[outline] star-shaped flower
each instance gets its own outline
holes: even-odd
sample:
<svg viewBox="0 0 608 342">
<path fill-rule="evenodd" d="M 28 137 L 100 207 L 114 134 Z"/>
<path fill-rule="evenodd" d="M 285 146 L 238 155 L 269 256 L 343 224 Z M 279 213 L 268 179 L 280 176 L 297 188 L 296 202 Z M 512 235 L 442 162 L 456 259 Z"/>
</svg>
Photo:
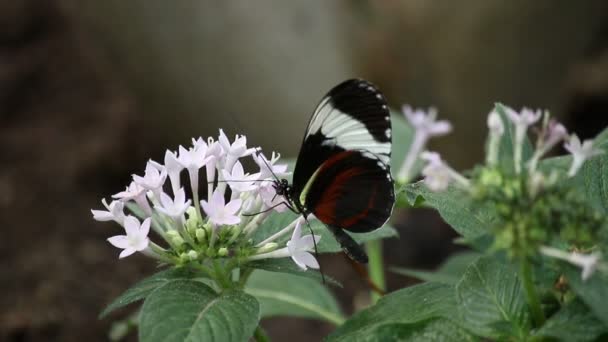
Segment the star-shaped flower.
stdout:
<svg viewBox="0 0 608 342">
<path fill-rule="evenodd" d="M 287 243 L 287 249 L 292 259 L 301 269 L 305 270 L 309 267 L 315 269 L 319 269 L 319 263 L 310 252 L 314 249 L 315 241 L 318 243 L 321 237 L 320 235 L 308 235 L 301 237 L 301 220 L 298 221 L 293 231 L 291 239 Z"/>
<path fill-rule="evenodd" d="M 424 182 L 428 186 L 430 190 L 435 191 L 442 191 L 446 189 L 449 185 L 451 178 L 451 174 L 450 169 L 441 159 L 438 153 L 432 152 L 422 152 L 421 158 L 427 161 L 427 165 L 422 169 L 422 175 L 425 176 Z"/>
<path fill-rule="evenodd" d="M 108 205 L 104 197 L 102 200 L 102 204 L 106 207 L 107 211 L 99 210 L 91 210 L 94 219 L 98 221 L 109 221 L 113 220 L 121 225 L 123 225 L 125 217 L 123 209 L 124 209 L 124 203 L 120 201 L 113 201 Z"/>
<path fill-rule="evenodd" d="M 289 208 L 284 204 L 285 200 L 282 196 L 277 195 L 276 190 L 273 183 L 269 181 L 264 181 L 257 190 L 266 208 L 272 208 L 278 212 L 283 212 Z"/>
<path fill-rule="evenodd" d="M 570 140 L 564 144 L 565 149 L 571 153 L 573 158 L 571 166 L 567 175 L 571 177 L 576 174 L 586 160 L 594 156 L 604 153 L 602 150 L 593 148 L 593 141 L 589 139 L 590 140 L 586 140 L 581 144 L 580 140 L 576 134 L 573 134 L 570 138 Z"/>
<path fill-rule="evenodd" d="M 127 235 L 119 235 L 111 237 L 107 239 L 113 246 L 123 249 L 118 258 L 124 258 L 138 251 L 142 251 L 147 248 L 149 243 L 148 234 L 149 232 L 151 219 L 149 218 L 145 219 L 141 224 L 138 219 L 132 216 L 127 216 L 124 221 L 124 228 Z"/>
<path fill-rule="evenodd" d="M 165 153 L 164 160 L 165 165 L 164 166 L 171 183 L 172 188 L 174 195 L 181 187 L 180 174 L 184 167 L 178 160 L 177 155 L 173 152 L 168 149 Z"/>
<path fill-rule="evenodd" d="M 206 156 L 206 149 L 201 146 L 198 148 L 194 148 L 186 149 L 182 146 L 179 146 L 179 155 L 177 160 L 182 166 L 190 171 L 193 170 L 198 170 L 206 164 L 212 157 Z"/>
<path fill-rule="evenodd" d="M 582 269 L 581 276 L 582 280 L 585 281 L 591 277 L 596 270 L 599 262 L 601 258 L 601 254 L 597 253 L 587 254 L 572 252 L 570 256 L 568 261 Z"/>
<path fill-rule="evenodd" d="M 166 193 L 162 192 L 160 196 L 160 205 L 155 206 L 156 210 L 176 220 L 181 220 L 182 216 L 190 206 L 191 202 L 191 199 L 185 200 L 185 192 L 183 188 L 181 188 L 176 192 L 174 200 L 168 195 Z"/>
<path fill-rule="evenodd" d="M 159 196 L 167 176 L 167 172 L 164 166 L 160 165 L 157 163 L 148 162 L 146 166 L 145 173 L 143 177 L 136 175 L 132 175 L 133 181 L 142 187 L 153 192 L 155 196 Z"/>
<path fill-rule="evenodd" d="M 152 213 L 150 206 L 146 197 L 146 189 L 141 186 L 133 181 L 126 189 L 125 191 L 112 195 L 113 198 L 121 200 L 122 202 L 126 202 L 131 200 L 135 201 L 146 214 L 151 215 Z"/>
<path fill-rule="evenodd" d="M 288 174 L 287 170 L 288 166 L 287 164 L 275 164 L 280 158 L 280 154 L 273 152 L 270 160 L 267 159 L 263 153 L 256 153 L 252 154 L 252 157 L 258 166 L 260 170 L 259 175 L 260 180 L 277 177 L 282 177 Z"/>
<path fill-rule="evenodd" d="M 253 149 L 247 149 L 246 142 L 247 144 L 247 140 L 245 136 L 236 135 L 234 143 L 231 143 L 221 128 L 220 130 L 219 143 L 224 151 L 226 153 L 230 156 L 236 159 L 249 155 L 253 153 Z"/>
<path fill-rule="evenodd" d="M 402 183 L 407 183 L 413 175 L 414 166 L 420 154 L 424 149 L 427 142 L 430 138 L 447 134 L 451 131 L 451 124 L 446 120 L 436 121 L 437 110 L 433 108 L 429 108 L 428 112 L 421 109 L 414 109 L 406 104 L 403 108 L 403 112 L 406 117 L 415 130 L 414 137 L 406 156 L 397 176 L 397 180 Z"/>
<path fill-rule="evenodd" d="M 420 109 L 414 109 L 406 104 L 402 109 L 402 110 L 407 119 L 414 128 L 417 134 L 422 134 L 428 137 L 440 136 L 449 133 L 451 130 L 451 125 L 447 120 L 436 121 L 437 111 L 435 108 L 431 108 L 427 111 Z"/>
<path fill-rule="evenodd" d="M 534 111 L 528 108 L 523 108 L 520 113 L 517 112 L 511 108 L 505 106 L 504 108 L 507 116 L 513 123 L 516 126 L 523 126 L 528 127 L 537 122 L 541 118 L 542 114 L 541 110 L 536 110 Z"/>
<path fill-rule="evenodd" d="M 259 179 L 259 174 L 252 174 L 254 175 L 245 174 L 242 164 L 237 160 L 232 169 L 231 173 L 225 170 L 222 170 L 223 176 L 233 191 L 244 192 L 254 190 L 259 186 L 255 182 Z"/>
<path fill-rule="evenodd" d="M 239 211 L 242 203 L 241 199 L 232 199 L 229 203 L 225 204 L 224 194 L 217 189 L 213 194 L 208 202 L 201 200 L 200 203 L 208 217 L 210 222 L 216 225 L 234 225 L 240 223 L 241 219 L 236 213 Z"/>
</svg>

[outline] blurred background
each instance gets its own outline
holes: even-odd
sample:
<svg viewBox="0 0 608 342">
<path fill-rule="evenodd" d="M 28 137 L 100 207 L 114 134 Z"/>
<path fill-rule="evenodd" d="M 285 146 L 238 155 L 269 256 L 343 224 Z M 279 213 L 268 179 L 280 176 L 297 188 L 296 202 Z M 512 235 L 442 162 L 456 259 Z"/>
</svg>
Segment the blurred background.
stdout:
<svg viewBox="0 0 608 342">
<path fill-rule="evenodd" d="M 500 101 L 519 109 L 522 105 L 549 109 L 582 137 L 591 137 L 608 124 L 608 2 L 601 0 L 574 1 L 562 0 L 473 0 L 462 2 L 412 0 L 266 1 L 58 0 L 0 1 L 0 292 L 0 341 L 105 341 L 112 321 L 128 316 L 128 309 L 100 321 L 96 316 L 108 302 L 133 283 L 154 271 L 155 264 L 141 255 L 118 261 L 117 251 L 104 240 L 120 231 L 118 226 L 92 221 L 89 208 L 101 208 L 100 199 L 122 190 L 133 173 L 142 173 L 147 158 L 160 160 L 165 149 L 188 143 L 191 137 L 215 135 L 220 127 L 231 133 L 246 133 L 249 143 L 290 156 L 296 155 L 309 116 L 320 97 L 336 83 L 351 77 L 363 77 L 379 85 L 395 109 L 406 103 L 421 107 L 437 106 L 441 117 L 451 120 L 456 131 L 432 143 L 452 165 L 465 170 L 481 159 L 485 134 L 485 117 L 494 102 Z M 386 264 L 432 269 L 458 247 L 452 245 L 453 233 L 432 211 L 397 212 L 393 221 L 402 238 L 385 243 Z M 345 311 L 350 313 L 367 291 L 365 284 L 339 255 L 321 258 L 326 272 L 346 285 L 338 294 Z M 317 341 L 333 327 L 311 320 L 274 318 L 263 323 L 274 340 Z M 402 276 L 388 275 L 389 291 L 416 281 Z"/>
</svg>

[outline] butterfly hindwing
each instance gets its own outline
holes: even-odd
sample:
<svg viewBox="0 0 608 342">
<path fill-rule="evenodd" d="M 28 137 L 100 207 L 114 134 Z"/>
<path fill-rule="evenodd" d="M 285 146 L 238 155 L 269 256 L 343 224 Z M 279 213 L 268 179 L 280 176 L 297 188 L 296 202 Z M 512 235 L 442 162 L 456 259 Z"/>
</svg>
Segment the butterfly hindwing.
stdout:
<svg viewBox="0 0 608 342">
<path fill-rule="evenodd" d="M 303 203 L 319 220 L 332 227 L 337 227 L 354 232 L 368 232 L 380 227 L 385 223 L 391 214 L 394 201 L 393 184 L 388 167 L 378 159 L 372 158 L 359 151 L 348 150 L 336 154 L 323 163 L 315 173 L 302 197 Z"/>
</svg>

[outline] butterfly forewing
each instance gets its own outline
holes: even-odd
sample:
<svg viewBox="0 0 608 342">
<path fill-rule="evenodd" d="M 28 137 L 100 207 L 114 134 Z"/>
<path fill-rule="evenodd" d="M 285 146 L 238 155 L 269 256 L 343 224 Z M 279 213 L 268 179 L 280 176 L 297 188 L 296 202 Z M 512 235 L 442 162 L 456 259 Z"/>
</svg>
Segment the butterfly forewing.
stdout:
<svg viewBox="0 0 608 342">
<path fill-rule="evenodd" d="M 352 79 L 344 82 L 333 88 L 320 102 L 313 114 L 307 128 L 294 172 L 293 185 L 295 191 L 299 193 L 322 163 L 334 155 L 346 150 L 358 150 L 371 157 L 375 157 L 388 166 L 390 162 L 391 142 L 391 129 L 390 114 L 385 100 L 381 93 L 367 81 L 356 79 Z"/>
</svg>

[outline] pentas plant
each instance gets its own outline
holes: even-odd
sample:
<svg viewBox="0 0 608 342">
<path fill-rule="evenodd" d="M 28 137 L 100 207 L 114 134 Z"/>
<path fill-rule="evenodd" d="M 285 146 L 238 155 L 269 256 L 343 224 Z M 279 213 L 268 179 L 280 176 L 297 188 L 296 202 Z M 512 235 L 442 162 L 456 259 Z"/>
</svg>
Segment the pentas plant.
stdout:
<svg viewBox="0 0 608 342">
<path fill-rule="evenodd" d="M 488 133 L 485 161 L 464 173 L 456 172 L 438 153 L 428 151 L 425 146 L 428 138 L 448 133 L 451 127 L 447 121 L 436 121 L 437 110 L 414 110 L 405 106 L 404 113 L 414 132 L 408 154 L 398 176 L 398 206 L 405 207 L 429 206 L 436 209 L 445 221 L 459 233 L 458 243 L 468 246 L 471 250 L 454 255 L 434 272 L 394 267 L 393 272 L 421 279 L 426 282 L 388 294 L 374 306 L 356 315 L 330 335 L 330 340 L 431 340 L 464 341 L 490 340 L 513 341 L 602 341 L 608 339 L 608 261 L 605 257 L 608 250 L 608 184 L 605 173 L 608 168 L 608 157 L 604 151 L 608 141 L 608 130 L 592 139 L 582 141 L 544 111 L 525 108 L 519 111 L 499 104 L 487 116 Z M 560 146 L 570 154 L 564 156 L 545 158 Z M 419 173 L 423 180 L 408 184 Z"/>
<path fill-rule="evenodd" d="M 305 316 L 324 319 L 336 325 L 345 320 L 325 284 L 338 284 L 328 276 L 324 277 L 317 271 L 320 267 L 315 253 L 337 252 L 341 249 L 337 243 L 320 238 L 328 232 L 311 216 L 307 218 L 290 212 L 283 197 L 276 194 L 275 182 L 278 178 L 288 176 L 287 164 L 280 163 L 280 155 L 273 152 L 269 159 L 257 148 L 248 148 L 245 136 L 237 136 L 232 141 L 220 130 L 218 139 L 192 139 L 191 146 L 181 146 L 175 151 L 167 150 L 162 163 L 149 160 L 142 175 L 134 175 L 125 190 L 112 196 L 113 201 L 101 200 L 105 210 L 92 210 L 93 218 L 99 221 L 110 221 L 122 227 L 122 232 L 106 240 L 119 250 L 119 260 L 139 253 L 156 261 L 163 270 L 135 285 L 109 305 L 102 315 L 139 300 L 145 300 L 138 314 L 115 324 L 110 336 L 119 340 L 133 325 L 138 327 L 140 341 L 214 340 L 219 341 L 243 341 L 254 335 L 263 340 L 263 331 L 258 325 L 260 319 L 276 312 L 288 315 L 307 312 Z M 371 234 L 360 234 L 354 239 L 361 241 L 394 235 L 394 230 L 387 228 Z M 253 173 L 246 172 L 243 166 L 247 159 L 257 166 Z"/>
<path fill-rule="evenodd" d="M 321 237 L 311 235 L 301 236 L 301 218 L 297 218 L 283 229 L 259 243 L 253 243 L 251 237 L 273 211 L 281 212 L 287 209 L 273 187 L 274 177 L 286 175 L 287 164 L 277 164 L 279 156 L 274 153 L 270 160 L 253 148 L 247 148 L 245 136 L 237 136 L 232 143 L 220 129 L 219 140 L 193 139 L 191 147 L 179 146 L 178 152 L 166 151 L 163 164 L 152 161 L 148 162 L 143 176 L 133 174 L 133 180 L 126 190 L 112 196 L 113 202 L 101 201 L 107 210 L 92 210 L 94 219 L 101 221 L 113 221 L 124 227 L 124 235 L 118 235 L 108 238 L 109 243 L 122 250 L 118 258 L 123 258 L 138 252 L 167 264 L 192 267 L 217 280 L 238 265 L 254 260 L 291 257 L 296 264 L 304 270 L 308 267 L 319 269 L 319 264 L 310 252 Z M 259 167 L 259 171 L 252 174 L 245 173 L 240 158 L 252 157 Z M 284 248 L 280 249 L 275 240 L 290 231 L 294 233 Z M 163 243 L 156 244 L 149 236 L 151 226 Z M 185 169 L 190 182 L 182 185 L 180 175 Z M 206 182 L 200 187 L 199 174 L 204 169 Z M 207 190 L 207 198 L 199 199 L 199 188 Z M 169 183 L 171 192 L 165 192 L 165 183 Z M 190 190 L 192 198 L 186 198 L 186 189 Z M 124 214 L 125 205 L 132 213 Z"/>
</svg>

